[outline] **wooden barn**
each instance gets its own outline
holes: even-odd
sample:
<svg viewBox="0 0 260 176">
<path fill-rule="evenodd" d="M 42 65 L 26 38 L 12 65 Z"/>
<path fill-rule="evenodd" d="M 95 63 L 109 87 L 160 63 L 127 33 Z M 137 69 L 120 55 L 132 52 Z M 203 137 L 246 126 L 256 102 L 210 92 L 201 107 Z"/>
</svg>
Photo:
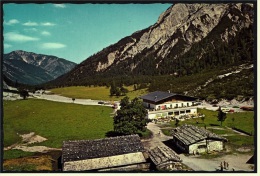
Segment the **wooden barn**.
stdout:
<svg viewBox="0 0 260 176">
<path fill-rule="evenodd" d="M 227 142 L 227 139 L 222 137 L 203 128 L 192 125 L 184 125 L 179 127 L 178 127 L 173 130 L 173 140 L 176 146 L 181 149 L 184 153 L 195 154 L 214 151 L 220 151 L 224 149 L 224 143 Z"/>
<path fill-rule="evenodd" d="M 173 150 L 166 146 L 162 147 L 157 147 L 149 151 L 149 156 L 150 158 L 157 170 L 166 171 L 166 170 L 170 171 L 177 170 L 182 170 L 181 163 L 182 162 L 180 158 Z"/>
<path fill-rule="evenodd" d="M 147 156 L 146 158 L 145 150 L 138 135 L 129 135 L 127 136 L 123 136 L 92 140 L 63 141 L 62 154 L 62 159 L 63 171 L 145 171 L 149 170 L 150 164 L 146 162 Z"/>
</svg>

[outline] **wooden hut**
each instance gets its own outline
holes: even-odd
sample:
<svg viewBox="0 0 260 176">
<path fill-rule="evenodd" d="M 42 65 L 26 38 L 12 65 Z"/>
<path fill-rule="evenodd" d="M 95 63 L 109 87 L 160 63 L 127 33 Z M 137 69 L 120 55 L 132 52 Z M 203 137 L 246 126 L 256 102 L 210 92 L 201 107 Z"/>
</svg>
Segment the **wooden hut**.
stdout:
<svg viewBox="0 0 260 176">
<path fill-rule="evenodd" d="M 227 140 L 228 139 L 222 137 L 203 128 L 192 125 L 185 125 L 178 127 L 173 130 L 173 140 L 177 147 L 181 149 L 183 152 L 191 154 L 195 154 L 214 151 L 220 151 L 224 149 L 224 144 Z"/>
<path fill-rule="evenodd" d="M 144 171 L 149 170 L 150 164 L 146 162 L 145 151 L 140 139 L 138 135 L 130 135 L 126 136 L 123 136 L 92 140 L 63 141 L 62 154 L 62 159 L 63 171 L 125 171 L 140 170 Z"/>
<path fill-rule="evenodd" d="M 149 156 L 151 160 L 155 166 L 157 170 L 181 170 L 181 160 L 180 158 L 173 150 L 166 146 L 162 147 L 159 146 L 149 151 Z"/>
</svg>

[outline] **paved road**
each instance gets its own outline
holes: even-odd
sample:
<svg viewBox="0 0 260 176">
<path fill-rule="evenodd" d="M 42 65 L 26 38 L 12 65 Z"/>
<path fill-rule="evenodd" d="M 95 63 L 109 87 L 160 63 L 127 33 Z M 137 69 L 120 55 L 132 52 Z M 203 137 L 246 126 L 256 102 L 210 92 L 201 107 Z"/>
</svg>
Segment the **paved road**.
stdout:
<svg viewBox="0 0 260 176">
<path fill-rule="evenodd" d="M 199 156 L 186 156 L 183 154 L 179 155 L 182 160 L 183 164 L 187 165 L 195 171 L 209 171 L 213 172 L 220 168 L 220 163 L 225 161 L 229 163 L 229 168 L 223 171 L 232 171 L 233 169 L 236 171 L 252 171 L 252 170 L 246 162 L 250 159 L 251 155 L 245 154 L 240 154 L 226 155 L 222 157 L 211 159 L 201 159 L 197 157 Z M 159 127 L 154 123 L 148 123 L 147 128 L 152 131 L 153 135 L 151 139 L 147 140 L 143 140 L 143 144 L 144 144 L 146 150 L 149 150 L 156 147 L 157 146 L 164 146 L 166 145 L 162 142 L 172 139 L 172 137 L 168 136 L 166 136 L 160 132 L 160 127 Z"/>
<path fill-rule="evenodd" d="M 39 99 L 43 99 L 51 101 L 61 102 L 66 103 L 72 103 L 86 105 L 97 105 L 108 106 L 112 107 L 112 105 L 108 104 L 98 104 L 99 100 L 100 102 L 101 100 L 82 99 L 75 99 L 75 100 L 73 103 L 72 98 L 70 98 L 58 95 L 52 94 L 33 94 L 32 96 Z"/>
</svg>

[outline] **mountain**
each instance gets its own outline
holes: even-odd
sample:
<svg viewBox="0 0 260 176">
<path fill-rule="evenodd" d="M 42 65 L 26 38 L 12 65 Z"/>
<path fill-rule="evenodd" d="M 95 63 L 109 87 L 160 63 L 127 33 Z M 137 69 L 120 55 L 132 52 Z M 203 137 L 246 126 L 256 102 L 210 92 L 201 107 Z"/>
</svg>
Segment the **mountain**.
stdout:
<svg viewBox="0 0 260 176">
<path fill-rule="evenodd" d="M 235 66 L 249 62 L 253 64 L 253 32 L 254 10 L 253 4 L 244 3 L 212 4 L 180 4 L 173 5 L 163 13 L 160 16 L 155 24 L 143 30 L 135 32 L 130 36 L 126 37 L 88 58 L 73 69 L 67 74 L 63 75 L 56 80 L 51 84 L 58 85 L 79 85 L 96 84 L 95 79 L 100 78 L 100 79 L 120 76 L 165 75 L 177 75 L 182 76 L 195 74 L 210 69 L 225 66 Z"/>
<path fill-rule="evenodd" d="M 254 81 L 254 60 L 256 60 L 256 55 L 254 55 L 254 26 L 255 4 L 243 3 L 191 4 L 185 4 L 179 3 L 173 5 L 160 15 L 156 23 L 145 29 L 136 32 L 105 48 L 99 52 L 91 56 L 78 65 L 68 73 L 61 76 L 47 85 L 51 87 L 78 85 L 101 85 L 109 86 L 114 82 L 119 85 L 139 85 L 135 87 L 148 88 L 149 91 L 162 90 L 171 90 L 177 93 L 183 93 L 210 99 L 227 97 L 232 98 L 238 95 L 249 96 L 254 96 L 254 91 L 253 87 Z M 222 75 L 228 75 L 223 79 L 217 78 Z M 213 87 L 217 85 L 218 91 Z M 238 89 L 233 89 L 237 86 L 241 87 Z M 206 84 L 209 80 L 215 80 Z M 236 71 L 240 69 L 241 67 L 243 71 Z"/>
<path fill-rule="evenodd" d="M 6 77 L 14 82 L 25 84 L 34 85 L 43 83 L 54 79 L 61 75 L 66 73 L 76 66 L 76 64 L 67 60 L 53 56 L 39 54 L 18 50 L 3 55 L 3 73 Z"/>
</svg>

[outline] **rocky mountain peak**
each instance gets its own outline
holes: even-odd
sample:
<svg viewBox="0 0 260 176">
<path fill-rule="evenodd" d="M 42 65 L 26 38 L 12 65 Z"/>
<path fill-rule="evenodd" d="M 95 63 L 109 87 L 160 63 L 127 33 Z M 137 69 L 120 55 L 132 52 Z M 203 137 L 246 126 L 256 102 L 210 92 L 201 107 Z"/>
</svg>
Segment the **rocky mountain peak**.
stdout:
<svg viewBox="0 0 260 176">
<path fill-rule="evenodd" d="M 242 3 L 218 3 L 214 4 L 210 3 L 193 3 L 189 4 L 183 3 L 178 3 L 173 5 L 160 15 L 156 23 L 145 29 L 136 32 L 131 35 L 126 37 L 88 58 L 80 64 L 68 74 L 62 78 L 64 79 L 69 78 L 69 82 L 84 82 L 85 76 L 106 75 L 125 75 L 174 74 L 177 72 L 183 72 L 180 74 L 185 74 L 190 73 L 191 64 L 196 64 L 196 60 L 204 63 L 197 63 L 203 65 L 200 69 L 204 69 L 206 60 L 209 60 L 208 52 L 216 54 L 215 51 L 219 46 L 229 48 L 234 47 L 232 43 L 238 43 L 236 37 L 243 36 L 244 32 L 252 39 L 252 28 L 254 20 L 254 8 L 252 4 Z M 184 61 L 183 56 L 193 48 L 192 55 L 187 54 Z M 186 62 L 191 62 L 189 66 L 185 66 Z M 232 59 L 231 63 L 235 63 L 235 59 Z M 228 51 L 231 56 L 233 51 Z M 194 56 L 194 50 L 197 50 Z M 213 64 L 217 64 L 215 60 Z M 228 44 L 232 46 L 227 47 Z M 237 55 L 232 57 L 237 57 Z"/>
<path fill-rule="evenodd" d="M 176 53 L 176 58 L 180 55 L 188 51 L 193 44 L 198 42 L 207 37 L 210 32 L 219 25 L 224 18 L 228 17 L 233 24 L 231 31 L 228 27 L 220 36 L 225 42 L 228 42 L 228 38 L 235 35 L 235 33 L 242 28 L 247 27 L 252 23 L 252 6 L 249 4 L 238 3 L 240 4 L 176 4 L 172 6 L 160 15 L 157 22 L 146 30 L 140 31 L 126 38 L 123 44 L 114 48 L 111 46 L 95 56 L 100 58 L 98 60 L 94 67 L 95 68 L 94 72 L 102 72 L 108 69 L 112 66 L 116 66 L 117 65 L 125 60 L 132 59 L 145 50 L 154 50 L 154 58 L 165 58 L 175 47 L 182 45 L 183 51 L 179 53 Z M 131 71 L 138 66 L 138 62 L 131 66 Z M 105 50 L 109 50 L 109 52 L 105 52 Z M 102 53 L 102 57 L 98 56 Z M 91 60 L 92 58 L 87 59 Z"/>
</svg>

